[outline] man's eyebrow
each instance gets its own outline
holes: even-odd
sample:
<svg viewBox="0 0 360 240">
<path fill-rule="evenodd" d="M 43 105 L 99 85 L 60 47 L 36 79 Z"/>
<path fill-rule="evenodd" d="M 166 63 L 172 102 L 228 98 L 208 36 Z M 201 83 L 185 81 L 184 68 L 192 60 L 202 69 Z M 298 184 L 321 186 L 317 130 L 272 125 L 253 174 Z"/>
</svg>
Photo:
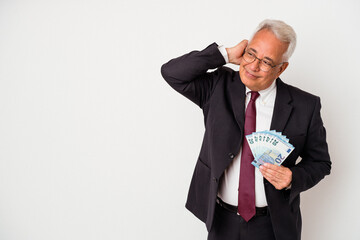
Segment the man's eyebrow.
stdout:
<svg viewBox="0 0 360 240">
<path fill-rule="evenodd" d="M 264 57 L 264 59 L 266 59 L 272 62 L 273 64 L 274 62 L 272 59 L 268 57 Z"/>
<path fill-rule="evenodd" d="M 273 64 L 274 62 L 274 60 L 269 57 L 265 57 L 262 59 L 265 59 L 272 62 Z M 251 48 L 249 48 L 249 51 L 253 51 L 251 52 L 257 53 L 257 51 L 255 49 Z"/>
<path fill-rule="evenodd" d="M 252 48 L 251 48 L 248 49 L 256 53 L 258 52 L 254 49 Z"/>
</svg>

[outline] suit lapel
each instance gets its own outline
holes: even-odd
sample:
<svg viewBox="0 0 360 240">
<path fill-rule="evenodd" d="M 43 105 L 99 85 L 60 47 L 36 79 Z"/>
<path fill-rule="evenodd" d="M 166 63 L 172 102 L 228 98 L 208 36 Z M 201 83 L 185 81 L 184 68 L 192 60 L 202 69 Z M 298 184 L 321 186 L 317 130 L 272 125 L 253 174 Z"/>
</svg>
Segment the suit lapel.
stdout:
<svg viewBox="0 0 360 240">
<path fill-rule="evenodd" d="M 235 71 L 234 74 L 232 83 L 229 85 L 229 89 L 231 101 L 230 101 L 232 106 L 235 117 L 236 120 L 241 130 L 242 131 L 243 131 L 245 116 L 245 87 L 243 83 L 242 83 L 240 79 L 239 72 Z"/>
<path fill-rule="evenodd" d="M 292 99 L 290 94 L 286 86 L 281 80 L 279 77 L 276 81 L 277 81 L 277 92 L 275 102 L 273 115 L 270 128 L 271 130 L 275 130 L 281 132 L 283 131 L 287 123 L 293 108 L 290 104 L 290 103 Z"/>
<path fill-rule="evenodd" d="M 279 77 L 276 81 L 277 85 L 277 93 L 275 101 L 274 110 L 270 129 L 282 132 L 286 125 L 291 114 L 293 108 L 290 103 L 292 100 L 291 96 L 285 84 L 284 84 Z M 245 87 L 241 81 L 239 74 L 239 72 L 235 71 L 232 84 L 229 85 L 229 89 L 231 101 L 230 100 L 234 112 L 235 118 L 242 132 L 243 132 L 244 123 L 245 117 Z"/>
</svg>

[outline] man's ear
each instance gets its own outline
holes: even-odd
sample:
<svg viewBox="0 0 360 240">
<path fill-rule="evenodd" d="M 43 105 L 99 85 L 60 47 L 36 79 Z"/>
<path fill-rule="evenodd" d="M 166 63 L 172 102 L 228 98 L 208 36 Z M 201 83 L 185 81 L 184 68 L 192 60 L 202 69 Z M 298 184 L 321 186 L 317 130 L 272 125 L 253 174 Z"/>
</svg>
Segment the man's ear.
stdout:
<svg viewBox="0 0 360 240">
<path fill-rule="evenodd" d="M 288 62 L 284 62 L 280 67 L 278 73 L 277 72 L 277 77 L 275 78 L 277 78 L 281 75 L 282 71 L 283 73 L 288 66 L 290 64 Z"/>
</svg>

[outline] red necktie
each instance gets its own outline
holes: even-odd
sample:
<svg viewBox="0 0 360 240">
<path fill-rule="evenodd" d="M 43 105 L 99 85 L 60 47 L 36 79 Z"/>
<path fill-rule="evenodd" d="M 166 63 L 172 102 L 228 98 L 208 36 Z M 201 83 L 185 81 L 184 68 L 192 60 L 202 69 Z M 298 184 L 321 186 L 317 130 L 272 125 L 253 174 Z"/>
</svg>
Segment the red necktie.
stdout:
<svg viewBox="0 0 360 240">
<path fill-rule="evenodd" d="M 257 92 L 251 91 L 251 98 L 246 109 L 245 116 L 244 133 L 244 137 L 242 147 L 241 163 L 240 172 L 239 186 L 238 199 L 238 212 L 244 219 L 247 222 L 254 216 L 256 211 L 255 208 L 255 168 L 251 163 L 254 158 L 252 154 L 245 136 L 252 133 L 256 131 L 256 110 L 255 101 L 260 94 Z"/>
</svg>

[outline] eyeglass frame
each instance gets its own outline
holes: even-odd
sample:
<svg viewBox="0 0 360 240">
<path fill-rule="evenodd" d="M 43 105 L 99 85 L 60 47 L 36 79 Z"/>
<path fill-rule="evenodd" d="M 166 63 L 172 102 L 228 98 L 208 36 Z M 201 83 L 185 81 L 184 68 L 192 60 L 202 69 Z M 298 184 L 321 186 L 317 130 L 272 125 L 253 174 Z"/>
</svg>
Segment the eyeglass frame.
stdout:
<svg viewBox="0 0 360 240">
<path fill-rule="evenodd" d="M 244 55 L 247 53 L 251 53 L 253 55 L 254 59 L 254 60 L 250 62 L 246 61 L 244 57 L 243 57 L 246 62 L 250 64 L 251 62 L 252 64 L 255 60 L 259 60 L 259 67 L 261 71 L 265 72 L 269 72 L 269 71 L 277 66 L 281 65 L 285 63 L 286 63 L 286 61 L 284 62 L 278 63 L 280 64 L 273 65 L 269 63 L 269 64 L 264 63 L 264 59 L 261 59 L 257 57 L 254 53 L 250 52 L 250 50 L 245 49 L 243 56 Z M 268 65 L 272 68 L 268 70 L 265 70 L 261 69 L 261 65 L 262 63 L 266 65 Z"/>
</svg>

